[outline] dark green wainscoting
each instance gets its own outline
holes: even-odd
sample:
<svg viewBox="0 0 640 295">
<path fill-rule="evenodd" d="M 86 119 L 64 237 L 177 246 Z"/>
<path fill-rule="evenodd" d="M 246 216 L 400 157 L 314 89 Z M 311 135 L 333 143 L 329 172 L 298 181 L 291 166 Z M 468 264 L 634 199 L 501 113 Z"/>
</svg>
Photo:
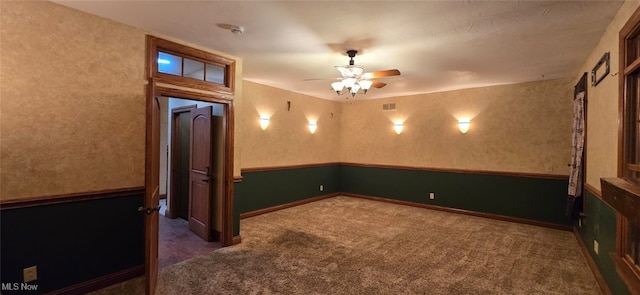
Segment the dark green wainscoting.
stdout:
<svg viewBox="0 0 640 295">
<path fill-rule="evenodd" d="M 6 288 L 8 283 L 23 283 L 23 268 L 37 265 L 38 280 L 29 283 L 37 285 L 37 292 L 7 291 L 5 287 L 1 294 L 41 294 L 65 288 L 125 270 L 144 265 L 143 215 L 136 210 L 143 205 L 144 192 L 131 195 L 122 195 L 113 197 L 39 205 L 9 209 L 5 206 L 0 213 L 1 263 L 0 273 L 2 283 Z"/>
<path fill-rule="evenodd" d="M 298 167 L 285 167 L 278 169 L 271 169 L 260 171 L 242 171 L 243 180 L 234 185 L 234 235 L 239 235 L 239 216 L 240 214 L 312 198 L 313 197 L 334 193 L 339 191 L 339 164 L 336 163 L 332 164 L 322 164 Z M 323 184 L 323 192 L 318 188 Z"/>
<path fill-rule="evenodd" d="M 412 169 L 390 168 L 343 164 L 340 168 L 340 186 L 342 192 L 378 197 L 397 200 L 466 210 L 471 211 L 500 215 L 562 225 L 571 225 L 570 219 L 565 215 L 566 197 L 568 179 L 532 177 L 515 175 L 506 175 L 464 172 L 449 172 Z M 429 200 L 429 192 L 435 193 L 435 199 Z"/>
<path fill-rule="evenodd" d="M 567 179 L 562 177 L 529 176 L 512 174 L 434 171 L 423 169 L 413 169 L 397 167 L 383 167 L 354 164 L 339 163 L 306 167 L 289 167 L 242 172 L 243 181 L 234 185 L 234 235 L 238 235 L 240 214 L 298 201 L 321 195 L 341 192 L 458 209 L 525 219 L 564 226 L 572 226 L 571 220 L 565 215 Z M 435 200 L 429 200 L 429 192 L 435 193 Z M 324 184 L 324 191 L 320 192 L 318 188 L 320 184 Z"/>
<path fill-rule="evenodd" d="M 585 199 L 584 212 L 586 216 L 583 220 L 581 227 L 577 222 L 575 225 L 578 232 L 592 258 L 613 294 L 618 295 L 631 294 L 617 273 L 614 262 L 609 253 L 615 253 L 616 247 L 616 231 L 617 227 L 616 214 L 615 210 L 608 205 L 600 198 L 587 189 Z M 599 244 L 599 254 L 594 253 L 594 240 L 597 240 Z"/>
</svg>

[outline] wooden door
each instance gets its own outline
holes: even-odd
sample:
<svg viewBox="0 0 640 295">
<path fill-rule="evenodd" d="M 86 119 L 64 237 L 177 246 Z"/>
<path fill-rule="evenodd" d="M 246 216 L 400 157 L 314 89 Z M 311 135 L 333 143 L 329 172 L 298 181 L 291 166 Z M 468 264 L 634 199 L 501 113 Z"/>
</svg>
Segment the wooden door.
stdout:
<svg viewBox="0 0 640 295">
<path fill-rule="evenodd" d="M 146 110 L 147 114 L 146 131 L 145 179 L 145 195 L 144 206 L 138 209 L 144 213 L 145 239 L 145 288 L 146 294 L 155 294 L 158 274 L 158 236 L 159 214 L 159 183 L 160 161 L 160 107 L 158 98 L 154 94 L 154 82 L 150 81 L 147 97 Z"/>
<path fill-rule="evenodd" d="M 189 229 L 207 241 L 211 239 L 211 200 L 213 167 L 211 153 L 212 155 L 212 106 L 192 110 L 190 167 L 189 206 Z"/>
<path fill-rule="evenodd" d="M 190 169 L 189 156 L 190 150 L 191 110 L 197 108 L 197 104 L 174 108 L 171 111 L 171 169 L 170 190 L 171 192 L 168 205 L 165 216 L 172 219 L 179 217 L 188 220 L 189 177 Z"/>
<path fill-rule="evenodd" d="M 178 186 L 176 190 L 179 193 L 175 195 L 177 203 L 177 213 L 178 217 L 187 220 L 189 215 L 188 211 L 189 205 L 189 190 L 190 158 L 191 142 L 191 112 L 182 112 L 178 117 L 178 125 L 176 137 L 178 141 L 171 144 L 176 147 L 178 155 L 176 159 L 177 163 L 177 179 L 176 183 Z"/>
</svg>

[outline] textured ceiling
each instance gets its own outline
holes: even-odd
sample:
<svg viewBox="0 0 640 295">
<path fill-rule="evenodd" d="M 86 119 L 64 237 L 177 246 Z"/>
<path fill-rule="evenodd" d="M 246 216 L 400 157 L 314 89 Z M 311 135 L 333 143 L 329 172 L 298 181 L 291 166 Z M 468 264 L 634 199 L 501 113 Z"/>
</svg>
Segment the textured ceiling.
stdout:
<svg viewBox="0 0 640 295">
<path fill-rule="evenodd" d="M 337 96 L 331 89 L 329 80 L 302 81 L 306 78 L 334 78 L 340 76 L 334 66 L 348 64 L 347 49 L 357 49 L 356 64 L 365 67 L 365 72 L 397 68 L 402 72 L 401 76 L 379 79 L 389 85 L 381 89 L 373 89 L 365 95 L 357 95 L 355 99 L 370 99 L 574 76 L 617 12 L 623 1 L 604 1 L 53 1 L 60 4 L 147 30 L 152 33 L 156 32 L 243 58 L 244 79 L 325 99 L 344 101 L 346 96 Z M 242 36 L 221 28 L 221 24 L 239 25 L 246 29 Z"/>
</svg>

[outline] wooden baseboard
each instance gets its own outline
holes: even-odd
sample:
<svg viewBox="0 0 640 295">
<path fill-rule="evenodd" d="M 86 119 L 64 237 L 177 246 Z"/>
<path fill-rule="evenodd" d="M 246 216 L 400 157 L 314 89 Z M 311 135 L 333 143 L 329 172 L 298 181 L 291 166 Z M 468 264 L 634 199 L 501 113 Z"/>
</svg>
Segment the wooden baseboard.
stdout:
<svg viewBox="0 0 640 295">
<path fill-rule="evenodd" d="M 217 230 L 213 229 L 212 231 L 211 229 L 212 235 L 212 240 L 215 241 L 220 241 L 221 239 L 221 232 Z"/>
<path fill-rule="evenodd" d="M 243 213 L 240 214 L 240 219 L 248 218 L 251 217 L 276 211 L 305 204 L 313 202 L 320 200 L 337 196 L 342 194 L 338 193 L 331 193 L 333 194 L 328 194 L 314 197 L 298 201 L 288 203 L 271 207 L 265 208 Z"/>
<path fill-rule="evenodd" d="M 107 287 L 112 285 L 144 275 L 145 269 L 145 265 L 140 265 L 131 268 L 107 275 L 91 280 L 87 281 L 61 289 L 57 290 L 47 293 L 48 294 L 84 294 Z"/>
<path fill-rule="evenodd" d="M 461 209 L 438 206 L 399 200 L 364 195 L 348 193 L 341 193 L 340 195 L 390 203 L 423 208 L 442 211 L 473 216 L 493 219 L 524 224 L 532 225 L 567 231 L 572 231 L 574 227 L 567 225 L 563 225 L 539 221 L 522 218 L 501 215 L 481 212 L 472 211 Z"/>
<path fill-rule="evenodd" d="M 600 271 L 595 262 L 591 256 L 578 231 L 577 228 L 574 228 L 573 231 L 575 237 L 580 247 L 589 267 L 593 274 L 604 295 L 613 295 Z"/>
<path fill-rule="evenodd" d="M 239 236 L 234 236 L 232 239 L 232 245 L 236 245 L 241 243 L 242 239 L 241 236 L 237 235 Z"/>
<path fill-rule="evenodd" d="M 333 193 L 307 199 L 271 207 L 248 212 L 240 214 L 240 219 L 247 218 L 280 210 L 316 201 L 341 195 L 346 196 L 366 199 L 396 204 L 423 208 L 448 212 L 486 218 L 537 226 L 567 231 L 573 231 L 573 226 L 557 224 L 515 217 L 501 215 L 481 212 L 472 211 L 461 209 L 438 206 L 399 200 L 378 197 L 349 193 Z"/>
</svg>

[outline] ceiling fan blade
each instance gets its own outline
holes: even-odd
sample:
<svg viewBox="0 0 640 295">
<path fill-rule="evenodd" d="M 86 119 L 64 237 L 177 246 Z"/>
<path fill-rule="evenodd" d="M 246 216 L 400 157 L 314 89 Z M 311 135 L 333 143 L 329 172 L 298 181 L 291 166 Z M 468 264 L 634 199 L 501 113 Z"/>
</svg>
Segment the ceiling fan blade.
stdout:
<svg viewBox="0 0 640 295">
<path fill-rule="evenodd" d="M 377 88 L 381 88 L 387 85 L 386 83 L 381 82 L 373 80 L 372 82 L 373 82 L 371 86 Z"/>
<path fill-rule="evenodd" d="M 370 79 L 379 78 L 391 76 L 396 76 L 401 74 L 399 70 L 395 69 L 391 69 L 391 70 L 378 71 L 374 72 L 364 73 L 361 78 Z"/>
</svg>

